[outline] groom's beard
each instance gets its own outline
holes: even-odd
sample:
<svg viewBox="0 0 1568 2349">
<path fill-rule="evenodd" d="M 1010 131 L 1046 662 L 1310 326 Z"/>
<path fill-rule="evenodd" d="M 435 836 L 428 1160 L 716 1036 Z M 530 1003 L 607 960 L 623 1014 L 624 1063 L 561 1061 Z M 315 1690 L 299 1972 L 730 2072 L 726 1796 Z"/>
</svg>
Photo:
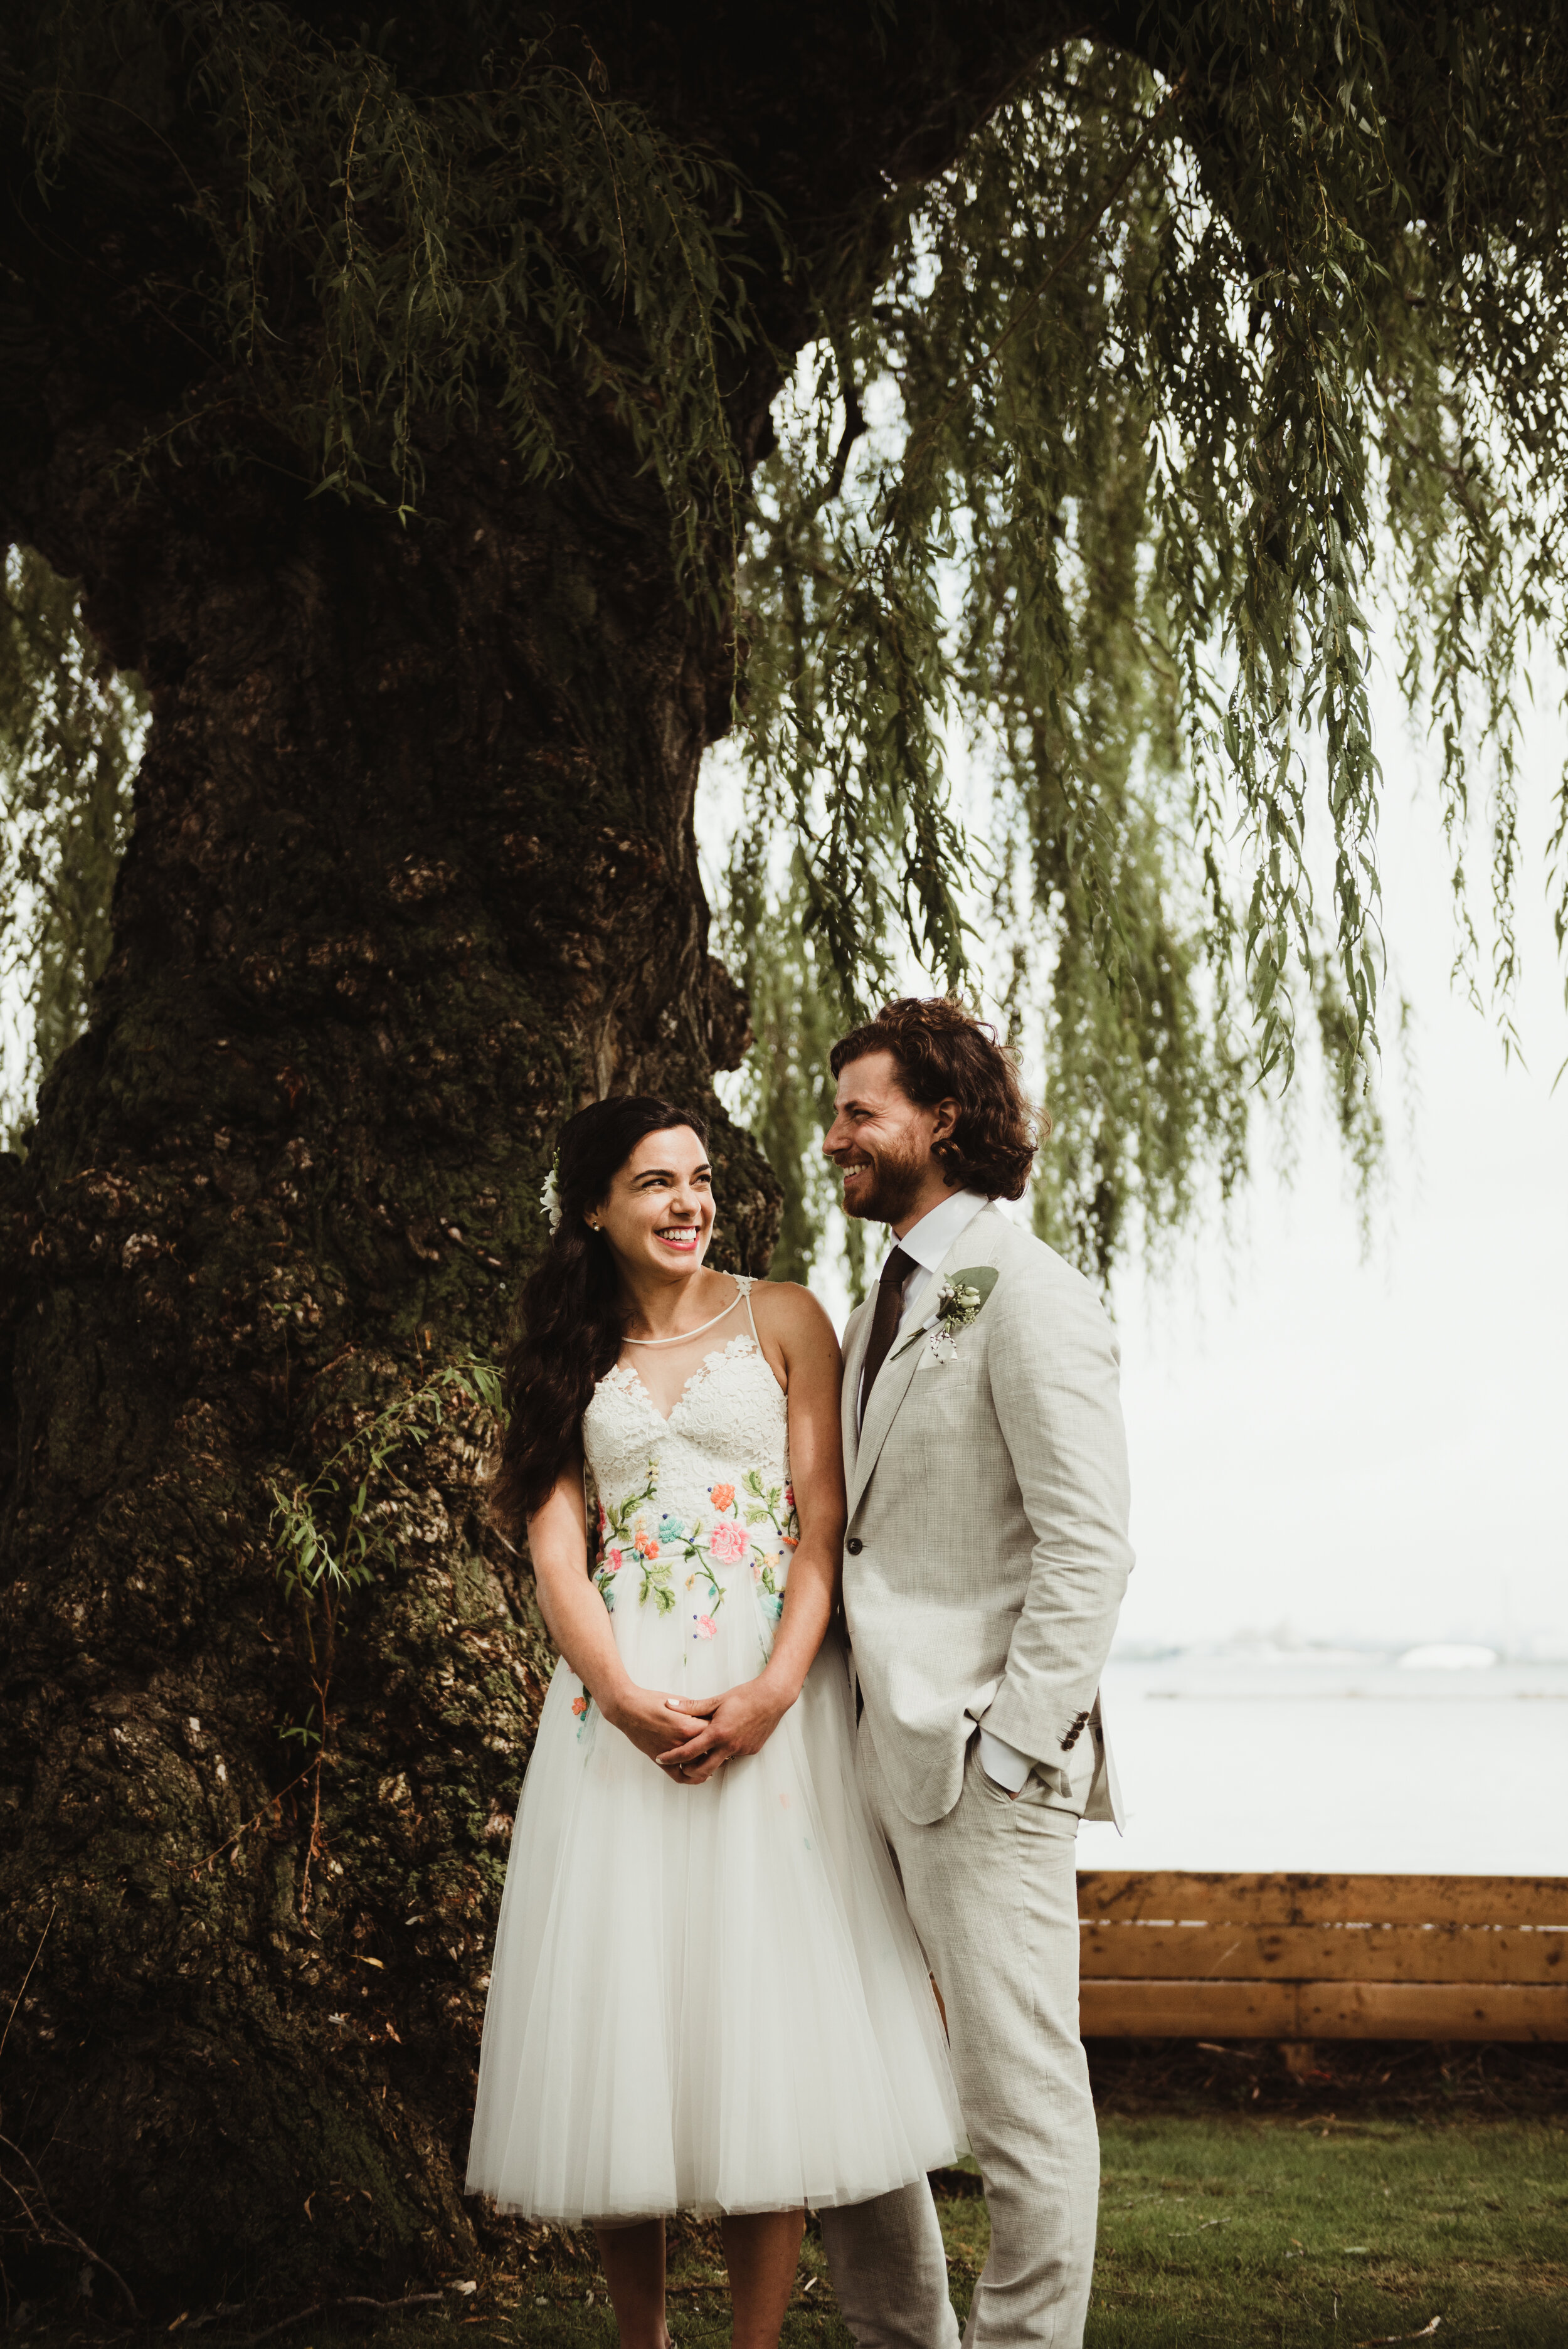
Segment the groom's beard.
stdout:
<svg viewBox="0 0 1568 2349">
<path fill-rule="evenodd" d="M 854 1202 L 844 1199 L 845 1212 L 857 1218 L 893 1225 L 906 1217 L 915 1205 L 924 1178 L 925 1158 L 912 1152 L 908 1156 L 882 1155 L 869 1162 L 870 1171 L 859 1187 Z"/>
</svg>

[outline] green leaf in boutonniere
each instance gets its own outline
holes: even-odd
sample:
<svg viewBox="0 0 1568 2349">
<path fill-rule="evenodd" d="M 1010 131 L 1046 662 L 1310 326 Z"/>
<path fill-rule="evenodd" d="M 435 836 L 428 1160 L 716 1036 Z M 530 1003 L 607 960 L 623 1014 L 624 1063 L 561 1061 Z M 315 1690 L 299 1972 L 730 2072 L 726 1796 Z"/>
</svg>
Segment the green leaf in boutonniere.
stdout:
<svg viewBox="0 0 1568 2349">
<path fill-rule="evenodd" d="M 990 1265 L 961 1268 L 944 1278 L 934 1314 L 927 1325 L 934 1358 L 938 1361 L 956 1359 L 956 1335 L 975 1321 L 998 1278 L 997 1268 Z"/>
</svg>

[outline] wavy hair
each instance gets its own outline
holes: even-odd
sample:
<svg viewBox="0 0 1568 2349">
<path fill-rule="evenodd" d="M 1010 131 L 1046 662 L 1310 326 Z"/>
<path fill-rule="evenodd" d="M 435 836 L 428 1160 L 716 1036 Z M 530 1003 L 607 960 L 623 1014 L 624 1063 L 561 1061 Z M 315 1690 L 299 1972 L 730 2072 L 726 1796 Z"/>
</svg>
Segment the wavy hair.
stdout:
<svg viewBox="0 0 1568 2349">
<path fill-rule="evenodd" d="M 830 1055 L 835 1079 L 849 1063 L 882 1050 L 892 1054 L 903 1091 L 913 1102 L 927 1108 L 950 1099 L 958 1106 L 953 1133 L 933 1146 L 949 1185 L 984 1191 L 988 1197 L 1020 1198 L 1029 1177 L 1043 1123 L 1026 1099 L 1013 1054 L 956 997 L 900 999 L 887 1002 L 875 1017 L 839 1040 Z"/>
<path fill-rule="evenodd" d="M 700 1117 L 655 1097 L 637 1095 L 602 1100 L 573 1116 L 561 1131 L 556 1178 L 561 1215 L 543 1257 L 521 1286 L 512 1340 L 501 1366 L 506 1427 L 490 1498 L 491 1512 L 502 1528 L 514 1533 L 542 1506 L 580 1441 L 581 1420 L 597 1382 L 615 1362 L 624 1336 L 617 1276 L 607 1239 L 586 1226 L 585 1215 L 601 1203 L 638 1143 L 650 1133 L 688 1127 L 706 1146 L 707 1128 Z"/>
</svg>

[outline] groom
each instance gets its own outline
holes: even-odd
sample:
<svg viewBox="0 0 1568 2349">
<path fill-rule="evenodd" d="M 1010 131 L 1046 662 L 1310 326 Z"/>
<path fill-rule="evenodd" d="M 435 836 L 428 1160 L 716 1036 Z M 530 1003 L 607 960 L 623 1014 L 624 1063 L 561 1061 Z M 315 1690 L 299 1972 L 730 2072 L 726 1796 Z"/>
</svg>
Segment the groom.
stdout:
<svg viewBox="0 0 1568 2349">
<path fill-rule="evenodd" d="M 965 2349 L 1078 2349 L 1088 2302 L 1097 2222 L 1099 2148 L 1078 2019 L 1078 1942 L 1074 1838 L 1080 1816 L 1119 1817 L 1097 1692 L 1130 1568 L 1128 1477 L 1112 1328 L 1085 1279 L 992 1203 L 1023 1194 L 1035 1152 L 1034 1126 L 1010 1057 L 955 1001 L 902 999 L 835 1046 L 836 1115 L 823 1146 L 842 1174 L 845 1213 L 891 1226 L 894 1241 L 874 1294 L 846 1329 L 842 1411 L 848 1492 L 844 1600 L 861 1702 L 856 1766 L 944 2002 L 958 2095 L 990 2210 L 991 2251 L 975 2293 Z M 861 2349 L 952 2349 L 957 2338 L 934 2205 L 925 2184 L 820 2217 L 841 2310 Z"/>
</svg>

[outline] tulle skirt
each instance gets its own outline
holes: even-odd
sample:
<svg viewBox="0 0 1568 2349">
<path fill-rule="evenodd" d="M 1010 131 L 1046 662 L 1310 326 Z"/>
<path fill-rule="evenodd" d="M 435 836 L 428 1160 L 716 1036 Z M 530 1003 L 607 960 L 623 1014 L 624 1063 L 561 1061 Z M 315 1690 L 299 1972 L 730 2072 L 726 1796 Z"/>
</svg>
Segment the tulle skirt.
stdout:
<svg viewBox="0 0 1568 2349">
<path fill-rule="evenodd" d="M 854 1781 L 852 1703 L 842 1649 L 830 1639 L 768 1746 L 696 1789 L 674 1783 L 583 1702 L 581 1685 L 563 1664 L 552 1679 L 516 1820 L 490 1985 L 467 2185 L 509 2212 L 561 2221 L 632 2220 L 677 2210 L 734 2213 L 855 2203 L 910 2182 L 953 2158 L 963 2138 L 935 1997 L 885 1848 L 867 1820 Z"/>
</svg>

